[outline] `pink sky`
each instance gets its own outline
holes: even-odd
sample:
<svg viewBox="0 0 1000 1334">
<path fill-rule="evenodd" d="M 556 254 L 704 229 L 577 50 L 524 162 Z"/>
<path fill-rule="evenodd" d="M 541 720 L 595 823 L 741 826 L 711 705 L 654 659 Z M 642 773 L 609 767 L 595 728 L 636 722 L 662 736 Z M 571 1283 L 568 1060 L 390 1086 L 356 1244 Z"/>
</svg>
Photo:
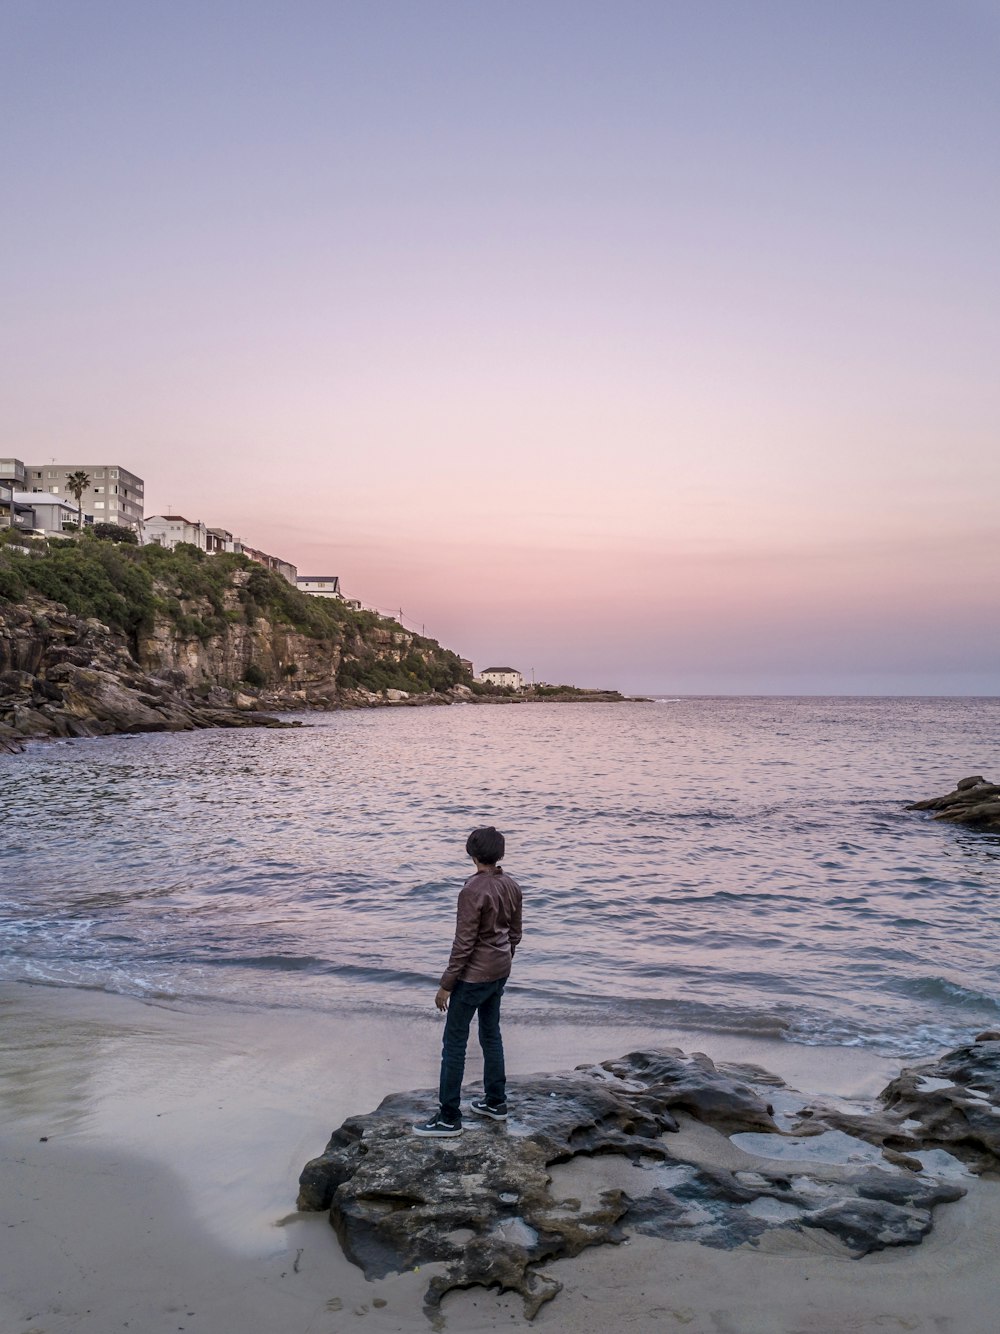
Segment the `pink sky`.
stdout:
<svg viewBox="0 0 1000 1334">
<path fill-rule="evenodd" d="M 664 692 L 997 693 L 1000 661 L 998 180 L 1000 23 L 985 4 L 768 4 L 684 6 L 328 6 L 291 3 L 284 22 L 266 5 L 14 4 L 0 18 L 13 207 L 3 223 L 3 451 L 25 458 L 115 459 L 146 478 L 147 513 L 180 510 L 297 562 L 301 572 L 339 574 L 347 591 L 378 607 L 394 607 L 481 666 L 508 662 L 542 678 Z"/>
</svg>

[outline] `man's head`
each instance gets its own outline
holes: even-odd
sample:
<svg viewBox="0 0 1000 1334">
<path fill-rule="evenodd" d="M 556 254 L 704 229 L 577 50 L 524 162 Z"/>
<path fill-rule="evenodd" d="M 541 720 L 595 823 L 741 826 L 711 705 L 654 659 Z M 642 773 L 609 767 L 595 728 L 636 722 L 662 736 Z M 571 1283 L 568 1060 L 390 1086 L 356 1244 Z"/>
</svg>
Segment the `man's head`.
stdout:
<svg viewBox="0 0 1000 1334">
<path fill-rule="evenodd" d="M 466 845 L 466 853 L 480 864 L 494 866 L 503 858 L 505 849 L 504 836 L 495 828 L 491 826 L 476 828 L 468 838 Z"/>
</svg>

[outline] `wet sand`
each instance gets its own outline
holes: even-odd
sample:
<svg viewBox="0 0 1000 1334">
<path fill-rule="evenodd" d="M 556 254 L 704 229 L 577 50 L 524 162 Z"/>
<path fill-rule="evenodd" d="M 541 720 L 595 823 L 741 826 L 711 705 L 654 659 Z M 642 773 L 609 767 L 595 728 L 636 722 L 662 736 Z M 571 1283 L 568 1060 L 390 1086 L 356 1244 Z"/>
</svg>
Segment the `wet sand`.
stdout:
<svg viewBox="0 0 1000 1334">
<path fill-rule="evenodd" d="M 334 1334 L 340 1330 L 421 1331 L 430 1328 L 420 1301 L 432 1268 L 371 1283 L 345 1259 L 325 1216 L 295 1213 L 297 1173 L 347 1115 L 372 1109 L 390 1091 L 435 1085 L 441 1028 L 432 1008 L 411 1017 L 139 1001 L 94 992 L 10 984 L 0 989 L 0 1158 L 4 1183 L 0 1198 L 0 1329 L 5 1334 L 175 1334 Z M 852 1260 L 823 1238 L 796 1239 L 774 1252 L 748 1248 L 731 1251 L 641 1237 L 545 1267 L 566 1286 L 533 1322 L 535 1330 L 614 1331 L 684 1330 L 696 1334 L 845 1334 L 850 1331 L 913 1330 L 949 1334 L 993 1334 L 1000 1293 L 995 1239 L 1000 1225 L 1000 1182 L 977 1182 L 963 1202 L 937 1210 L 934 1233 L 920 1246 Z M 642 1045 L 675 1045 L 723 1060 L 754 1060 L 801 1089 L 864 1098 L 880 1089 L 899 1065 L 862 1052 L 647 1029 L 520 1024 L 510 1015 L 505 1024 L 511 1073 L 558 1069 L 616 1056 Z M 475 1289 L 447 1296 L 441 1309 L 443 1327 L 458 1334 L 526 1327 L 519 1299 Z M 472 1053 L 467 1077 L 479 1077 L 479 1060 Z"/>
</svg>

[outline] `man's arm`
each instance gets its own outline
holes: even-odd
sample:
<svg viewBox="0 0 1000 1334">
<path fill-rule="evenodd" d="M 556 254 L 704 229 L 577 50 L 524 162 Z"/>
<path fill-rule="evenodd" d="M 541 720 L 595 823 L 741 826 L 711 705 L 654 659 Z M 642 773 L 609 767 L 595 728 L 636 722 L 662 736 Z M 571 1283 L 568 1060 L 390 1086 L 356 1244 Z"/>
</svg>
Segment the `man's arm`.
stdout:
<svg viewBox="0 0 1000 1334">
<path fill-rule="evenodd" d="M 522 900 L 520 892 L 518 892 L 515 906 L 509 930 L 509 939 L 511 950 L 512 959 L 516 949 L 522 938 Z"/>
<path fill-rule="evenodd" d="M 475 947 L 478 935 L 481 904 L 475 901 L 472 890 L 464 886 L 458 898 L 455 935 L 447 968 L 441 978 L 440 985 L 441 990 L 450 993 L 470 960 Z"/>
</svg>

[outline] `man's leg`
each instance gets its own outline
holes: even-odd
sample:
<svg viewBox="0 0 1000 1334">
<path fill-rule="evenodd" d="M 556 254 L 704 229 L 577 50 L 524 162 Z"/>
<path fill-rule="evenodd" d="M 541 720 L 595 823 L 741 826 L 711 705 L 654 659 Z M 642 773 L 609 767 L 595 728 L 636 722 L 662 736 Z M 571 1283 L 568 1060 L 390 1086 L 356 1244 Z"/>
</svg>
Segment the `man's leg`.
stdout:
<svg viewBox="0 0 1000 1334">
<path fill-rule="evenodd" d="M 505 1072 L 504 1053 L 500 1027 L 500 1006 L 506 978 L 493 983 L 493 991 L 478 1007 L 479 1040 L 484 1056 L 484 1093 L 486 1103 L 492 1107 L 505 1103 Z"/>
<path fill-rule="evenodd" d="M 455 985 L 450 997 L 442 1043 L 442 1058 L 439 1091 L 439 1100 L 443 1117 L 451 1124 L 460 1125 L 462 1120 L 460 1107 L 461 1087 L 464 1073 L 467 1042 L 472 1018 L 476 1010 L 474 997 L 468 997 L 469 985 L 459 980 Z"/>
</svg>

